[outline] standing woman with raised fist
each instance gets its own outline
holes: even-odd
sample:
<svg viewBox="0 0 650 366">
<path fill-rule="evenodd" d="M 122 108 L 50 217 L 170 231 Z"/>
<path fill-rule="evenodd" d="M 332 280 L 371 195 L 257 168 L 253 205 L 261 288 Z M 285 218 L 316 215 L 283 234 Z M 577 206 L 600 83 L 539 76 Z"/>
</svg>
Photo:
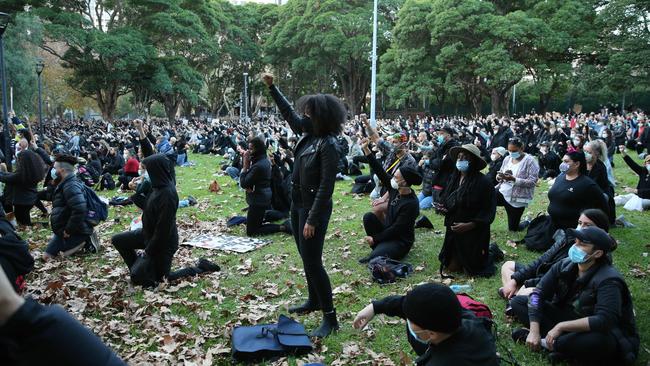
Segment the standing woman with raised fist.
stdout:
<svg viewBox="0 0 650 366">
<path fill-rule="evenodd" d="M 332 210 L 332 199 L 337 171 L 338 154 L 336 148 L 336 136 L 340 134 L 346 118 L 346 111 L 341 102 L 332 95 L 320 94 L 304 96 L 297 103 L 297 113 L 273 83 L 273 77 L 267 74 L 263 76 L 263 82 L 269 87 L 271 94 L 283 116 L 295 134 L 300 136 L 294 150 L 295 161 L 292 176 L 292 193 L 291 222 L 295 239 L 303 264 L 308 287 L 309 297 L 304 304 L 290 308 L 289 313 L 307 313 L 319 310 L 323 311 L 323 321 L 319 328 L 312 332 L 311 336 L 324 338 L 338 329 L 338 324 L 332 298 L 332 289 L 328 275 L 323 265 L 322 255 L 325 236 Z"/>
</svg>

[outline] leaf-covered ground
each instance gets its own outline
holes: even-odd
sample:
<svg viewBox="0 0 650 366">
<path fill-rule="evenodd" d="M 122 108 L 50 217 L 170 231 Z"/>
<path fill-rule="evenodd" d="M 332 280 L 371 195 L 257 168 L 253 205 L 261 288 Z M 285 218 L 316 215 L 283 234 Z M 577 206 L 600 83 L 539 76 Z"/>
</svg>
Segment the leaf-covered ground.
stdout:
<svg viewBox="0 0 650 366">
<path fill-rule="evenodd" d="M 280 314 L 286 314 L 288 305 L 301 301 L 306 292 L 301 263 L 292 237 L 282 234 L 272 236 L 273 243 L 254 252 L 246 254 L 233 254 L 183 247 L 176 254 L 173 266 L 177 268 L 190 264 L 203 255 L 221 265 L 221 272 L 160 286 L 152 291 L 130 286 L 125 265 L 110 244 L 111 235 L 127 229 L 136 212 L 135 207 L 111 208 L 110 220 L 100 226 L 103 247 L 100 255 L 87 255 L 61 259 L 45 264 L 38 259 L 35 271 L 28 278 L 28 292 L 42 303 L 61 304 L 79 320 L 92 329 L 128 363 L 219 365 L 231 364 L 229 336 L 234 325 L 275 322 Z M 427 211 L 435 230 L 417 229 L 414 248 L 406 259 L 416 267 L 416 274 L 395 284 L 381 286 L 371 282 L 368 270 L 356 261 L 369 252 L 360 240 L 364 236 L 361 217 L 369 208 L 369 198 L 350 195 L 351 182 L 343 180 L 336 185 L 334 210 L 325 246 L 325 263 L 334 288 L 334 298 L 342 330 L 317 345 L 317 350 L 307 357 L 278 360 L 275 365 L 301 365 L 307 362 L 323 362 L 328 365 L 389 365 L 410 364 L 413 354 L 406 340 L 402 321 L 379 316 L 364 332 L 352 329 L 351 323 L 356 313 L 372 300 L 392 294 L 402 294 L 418 283 L 439 279 L 437 256 L 443 240 L 442 218 Z M 177 169 L 179 196 L 193 195 L 200 203 L 196 206 L 179 210 L 177 218 L 181 240 L 204 232 L 226 232 L 224 221 L 234 215 L 246 215 L 240 211 L 245 207 L 244 195 L 229 177 L 218 174 L 221 157 L 194 155 L 189 158 L 196 166 Z M 615 264 L 626 278 L 633 294 L 642 345 L 638 365 L 647 365 L 650 356 L 650 266 L 647 254 L 650 250 L 649 213 L 623 213 L 637 228 L 612 230 L 620 245 L 614 256 Z M 498 275 L 488 279 L 459 278 L 455 283 L 472 284 L 471 295 L 491 306 L 498 324 L 498 347 L 500 351 L 510 350 L 520 365 L 547 365 L 544 355 L 529 352 L 525 347 L 513 344 L 509 337 L 512 326 L 503 315 L 504 302 L 495 294 L 500 282 Z M 494 239 L 506 253 L 507 259 L 530 261 L 538 254 L 506 245 L 507 239 L 519 239 L 523 234 L 508 234 L 505 212 L 499 207 L 492 229 Z M 35 258 L 40 255 L 50 235 L 49 229 L 35 229 L 22 235 L 29 240 Z M 536 198 L 525 214 L 533 216 L 547 207 L 547 184 L 542 182 L 536 192 Z M 617 155 L 616 174 L 620 182 L 618 192 L 626 185 L 635 186 L 637 179 Z M 316 313 L 298 318 L 311 330 L 319 324 L 320 315 Z M 215 178 L 224 190 L 218 194 L 210 193 L 207 186 Z M 231 230 L 234 235 L 244 235 L 244 227 Z M 108 198 L 119 194 L 114 191 L 100 193 Z"/>
</svg>

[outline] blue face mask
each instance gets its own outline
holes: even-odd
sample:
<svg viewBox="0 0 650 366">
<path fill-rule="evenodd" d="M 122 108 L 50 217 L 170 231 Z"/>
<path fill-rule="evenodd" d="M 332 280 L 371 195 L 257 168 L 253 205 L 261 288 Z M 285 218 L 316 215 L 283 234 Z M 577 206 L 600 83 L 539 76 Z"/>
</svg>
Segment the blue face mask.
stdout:
<svg viewBox="0 0 650 366">
<path fill-rule="evenodd" d="M 426 341 L 420 338 L 419 337 L 412 328 L 409 321 L 407 319 L 407 324 L 408 330 L 411 336 L 418 342 L 425 345 L 428 345 L 428 341 Z"/>
<path fill-rule="evenodd" d="M 574 244 L 575 245 L 572 245 L 568 252 L 568 256 L 573 263 L 580 264 L 587 262 L 588 258 L 588 254 Z"/>
<path fill-rule="evenodd" d="M 58 176 L 58 175 L 55 168 L 52 168 L 50 174 L 52 179 L 56 179 Z"/>
<path fill-rule="evenodd" d="M 461 172 L 466 172 L 469 168 L 469 161 L 465 160 L 458 160 L 456 163 L 456 168 Z"/>
<path fill-rule="evenodd" d="M 438 144 L 442 145 L 445 141 L 445 139 L 443 135 L 439 135 L 438 134 L 437 139 Z"/>
<path fill-rule="evenodd" d="M 586 161 L 591 161 L 592 159 L 592 154 L 587 152 L 584 153 Z"/>
<path fill-rule="evenodd" d="M 145 180 L 150 181 L 149 175 L 147 171 L 145 171 L 143 175 L 143 176 Z"/>
<path fill-rule="evenodd" d="M 565 162 L 564 162 L 560 164 L 559 168 L 560 172 L 564 173 L 568 171 L 569 169 L 569 164 Z"/>
<path fill-rule="evenodd" d="M 518 152 L 510 152 L 510 155 L 512 159 L 517 160 L 521 157 L 521 153 L 517 151 Z"/>
</svg>

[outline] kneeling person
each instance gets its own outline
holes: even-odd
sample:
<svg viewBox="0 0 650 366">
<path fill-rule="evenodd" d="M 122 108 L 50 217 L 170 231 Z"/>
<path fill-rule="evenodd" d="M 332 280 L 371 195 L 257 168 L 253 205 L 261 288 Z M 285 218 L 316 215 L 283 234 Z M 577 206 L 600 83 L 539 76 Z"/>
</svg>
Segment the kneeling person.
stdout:
<svg viewBox="0 0 650 366">
<path fill-rule="evenodd" d="M 408 254 L 415 240 L 414 226 L 419 213 L 419 200 L 410 186 L 422 184 L 422 178 L 416 169 L 408 166 L 400 167 L 391 178 L 377 161 L 368 146 L 368 142 L 364 141 L 362 147 L 370 165 L 385 187 L 389 187 L 383 199 L 387 201 L 387 209 L 383 221 L 375 213 L 371 212 L 366 213 L 363 218 L 364 229 L 367 235 L 365 240 L 372 250 L 371 254 L 361 259 L 360 263 L 365 263 L 376 257 L 382 256 L 397 260 L 400 260 Z"/>
</svg>

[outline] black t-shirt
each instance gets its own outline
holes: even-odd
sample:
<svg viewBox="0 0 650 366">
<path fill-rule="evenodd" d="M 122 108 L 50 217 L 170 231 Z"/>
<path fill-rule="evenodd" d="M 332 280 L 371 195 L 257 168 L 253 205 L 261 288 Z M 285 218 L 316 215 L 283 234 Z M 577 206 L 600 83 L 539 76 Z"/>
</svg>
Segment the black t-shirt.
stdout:
<svg viewBox="0 0 650 366">
<path fill-rule="evenodd" d="M 555 181 L 548 193 L 549 203 L 548 212 L 556 228 L 566 229 L 576 227 L 580 213 L 587 208 L 598 208 L 607 213 L 607 207 L 603 192 L 593 180 L 585 175 L 581 175 L 572 181 L 567 180 L 565 174 L 560 174 Z"/>
</svg>

